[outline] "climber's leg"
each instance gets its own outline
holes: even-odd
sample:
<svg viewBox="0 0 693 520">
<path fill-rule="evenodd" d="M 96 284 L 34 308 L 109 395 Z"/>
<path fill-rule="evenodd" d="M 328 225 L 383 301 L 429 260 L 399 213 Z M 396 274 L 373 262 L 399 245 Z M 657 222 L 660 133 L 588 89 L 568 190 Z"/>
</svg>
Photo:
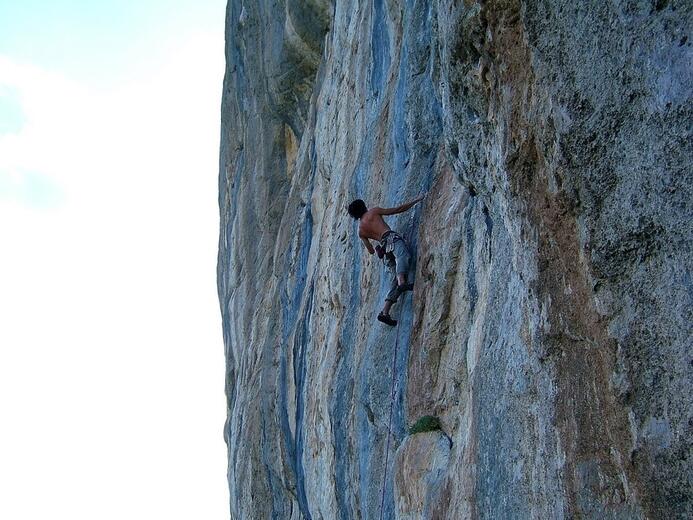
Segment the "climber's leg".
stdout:
<svg viewBox="0 0 693 520">
<path fill-rule="evenodd" d="M 396 303 L 402 292 L 413 290 L 413 284 L 407 282 L 407 273 L 409 269 L 410 255 L 406 243 L 401 239 L 396 239 L 393 244 L 394 248 L 387 264 L 390 269 L 394 271 L 394 275 L 392 280 L 390 289 L 386 297 L 384 306 L 376 319 L 391 326 L 395 326 L 398 322 L 390 316 L 390 310 L 393 304 Z"/>
<path fill-rule="evenodd" d="M 398 279 L 395 275 L 392 280 L 390 289 L 386 297 L 384 305 L 382 310 L 377 317 L 378 320 L 391 326 L 395 326 L 398 322 L 389 316 L 390 310 L 392 306 L 397 300 L 401 292 L 398 285 Z"/>
<path fill-rule="evenodd" d="M 401 293 L 400 287 L 398 281 L 398 277 L 394 275 L 391 282 L 390 289 L 386 296 L 385 305 L 383 309 L 383 313 L 388 314 L 391 307 L 394 303 L 396 303 Z"/>
<path fill-rule="evenodd" d="M 403 240 L 399 239 L 394 242 L 394 252 L 396 267 L 396 279 L 399 291 L 399 293 L 413 289 L 413 284 L 407 282 L 407 274 L 409 270 L 410 260 L 410 254 L 407 245 Z"/>
</svg>

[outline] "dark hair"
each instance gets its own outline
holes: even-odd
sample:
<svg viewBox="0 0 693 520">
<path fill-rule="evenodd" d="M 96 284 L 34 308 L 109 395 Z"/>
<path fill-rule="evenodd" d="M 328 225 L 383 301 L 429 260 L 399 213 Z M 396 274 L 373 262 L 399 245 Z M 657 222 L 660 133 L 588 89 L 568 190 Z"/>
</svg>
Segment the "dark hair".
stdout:
<svg viewBox="0 0 693 520">
<path fill-rule="evenodd" d="M 367 210 L 367 208 L 363 200 L 359 199 L 355 199 L 348 207 L 348 213 L 355 219 L 360 219 Z"/>
</svg>

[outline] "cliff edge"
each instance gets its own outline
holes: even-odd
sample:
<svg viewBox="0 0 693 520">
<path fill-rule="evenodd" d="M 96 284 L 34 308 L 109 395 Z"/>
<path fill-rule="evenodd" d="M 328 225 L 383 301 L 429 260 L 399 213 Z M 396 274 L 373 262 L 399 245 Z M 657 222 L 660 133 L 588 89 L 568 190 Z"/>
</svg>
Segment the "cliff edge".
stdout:
<svg viewBox="0 0 693 520">
<path fill-rule="evenodd" d="M 226 70 L 223 93 L 219 196 L 221 216 L 218 280 L 227 363 L 228 442 L 231 517 L 240 519 L 501 518 L 691 518 L 691 477 L 693 337 L 691 120 L 693 7 L 686 0 L 620 0 L 577 2 L 570 0 L 363 0 L 229 0 L 227 13 Z M 370 205 L 393 206 L 428 191 L 422 205 L 388 220 L 415 250 L 415 289 L 393 308 L 400 326 L 393 330 L 374 320 L 391 281 L 377 260 L 363 250 L 345 206 L 356 197 Z"/>
</svg>

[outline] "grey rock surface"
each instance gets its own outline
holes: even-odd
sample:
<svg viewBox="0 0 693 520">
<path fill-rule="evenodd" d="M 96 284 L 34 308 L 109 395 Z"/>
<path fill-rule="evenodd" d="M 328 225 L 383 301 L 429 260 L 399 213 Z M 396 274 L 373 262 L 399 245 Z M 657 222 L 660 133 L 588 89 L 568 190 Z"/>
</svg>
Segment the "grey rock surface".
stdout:
<svg viewBox="0 0 693 520">
<path fill-rule="evenodd" d="M 219 199 L 221 217 L 218 280 L 227 363 L 229 486 L 232 519 L 370 519 L 383 518 L 595 518 L 692 518 L 691 482 L 693 330 L 691 121 L 693 5 L 685 0 L 618 0 L 577 2 L 565 0 L 362 0 L 229 0 L 227 15 L 226 72 L 223 91 Z M 393 206 L 427 190 L 424 203 L 387 221 L 407 237 L 415 252 L 415 290 L 394 307 L 399 326 L 392 330 L 374 320 L 389 286 L 389 274 L 361 246 L 345 208 L 354 197 L 379 206 Z M 439 417 L 443 431 L 407 435 L 408 427 L 424 414 Z"/>
</svg>

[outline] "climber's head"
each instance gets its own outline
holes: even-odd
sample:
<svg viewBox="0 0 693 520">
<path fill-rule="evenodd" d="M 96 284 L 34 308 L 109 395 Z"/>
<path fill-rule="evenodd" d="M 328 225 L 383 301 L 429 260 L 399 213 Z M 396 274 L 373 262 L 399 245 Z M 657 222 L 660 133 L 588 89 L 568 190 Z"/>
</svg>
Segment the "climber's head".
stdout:
<svg viewBox="0 0 693 520">
<path fill-rule="evenodd" d="M 355 199 L 348 207 L 348 213 L 355 219 L 360 219 L 367 210 L 367 208 L 363 200 L 359 199 Z"/>
</svg>

